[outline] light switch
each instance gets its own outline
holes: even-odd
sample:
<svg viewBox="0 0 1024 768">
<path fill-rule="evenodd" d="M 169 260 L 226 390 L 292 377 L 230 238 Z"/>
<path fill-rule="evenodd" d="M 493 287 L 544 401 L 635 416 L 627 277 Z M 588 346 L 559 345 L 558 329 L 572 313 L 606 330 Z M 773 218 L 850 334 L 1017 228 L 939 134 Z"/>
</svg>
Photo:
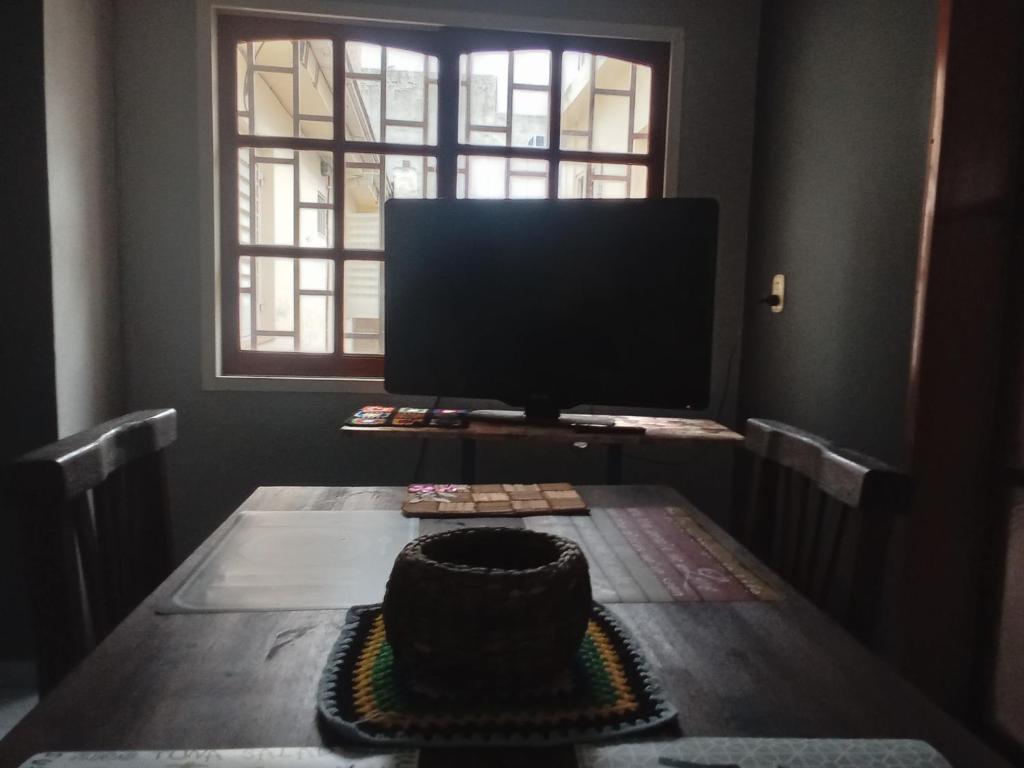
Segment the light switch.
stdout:
<svg viewBox="0 0 1024 768">
<path fill-rule="evenodd" d="M 772 297 L 777 297 L 777 302 L 772 303 L 770 307 L 772 313 L 780 313 L 783 311 L 785 302 L 785 276 L 782 274 L 776 274 L 772 280 L 771 293 Z"/>
</svg>

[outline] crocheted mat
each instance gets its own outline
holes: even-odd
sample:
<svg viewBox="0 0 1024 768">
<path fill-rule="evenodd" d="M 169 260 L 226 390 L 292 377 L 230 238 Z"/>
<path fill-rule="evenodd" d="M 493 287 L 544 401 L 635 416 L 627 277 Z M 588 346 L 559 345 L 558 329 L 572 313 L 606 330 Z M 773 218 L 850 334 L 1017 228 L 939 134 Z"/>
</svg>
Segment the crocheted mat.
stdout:
<svg viewBox="0 0 1024 768">
<path fill-rule="evenodd" d="M 397 668 L 385 634 L 380 605 L 358 606 L 349 610 L 345 626 L 329 657 L 319 688 L 319 715 L 326 728 L 346 740 L 388 746 L 541 746 L 612 738 L 643 731 L 676 722 L 676 710 L 665 698 L 636 647 L 608 611 L 595 602 L 591 620 L 577 656 L 562 678 L 538 689 L 458 693 L 433 689 L 404 677 Z"/>
</svg>

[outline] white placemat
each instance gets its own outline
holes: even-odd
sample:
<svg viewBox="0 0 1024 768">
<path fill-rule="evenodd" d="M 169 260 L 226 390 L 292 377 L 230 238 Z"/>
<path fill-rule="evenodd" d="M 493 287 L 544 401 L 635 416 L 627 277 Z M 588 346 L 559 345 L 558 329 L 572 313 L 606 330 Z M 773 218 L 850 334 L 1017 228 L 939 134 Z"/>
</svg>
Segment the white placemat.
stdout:
<svg viewBox="0 0 1024 768">
<path fill-rule="evenodd" d="M 54 752 L 37 754 L 22 764 L 21 768 L 199 768 L 203 766 L 218 766 L 228 768 L 417 768 L 418 754 L 413 751 L 397 752 L 386 754 L 362 752 L 354 750 L 307 748 L 253 748 L 249 749 L 189 749 L 154 751 Z"/>
<path fill-rule="evenodd" d="M 381 602 L 393 562 L 402 547 L 418 535 L 418 520 L 406 518 L 396 511 L 364 510 L 342 511 L 303 511 L 249 511 L 238 513 L 231 528 L 172 596 L 156 609 L 161 613 L 181 613 L 238 611 L 342 609 L 353 605 Z"/>
<path fill-rule="evenodd" d="M 589 745 L 576 748 L 580 768 L 950 768 L 949 764 L 927 743 L 910 740 L 832 739 L 686 738 L 667 741 L 646 741 L 605 746 Z M 188 749 L 155 751 L 79 752 L 54 752 L 37 754 L 22 764 L 21 768 L 197 768 L 208 765 L 232 768 L 416 768 L 419 754 L 414 751 L 379 753 L 350 749 L 282 748 L 216 750 Z"/>
</svg>

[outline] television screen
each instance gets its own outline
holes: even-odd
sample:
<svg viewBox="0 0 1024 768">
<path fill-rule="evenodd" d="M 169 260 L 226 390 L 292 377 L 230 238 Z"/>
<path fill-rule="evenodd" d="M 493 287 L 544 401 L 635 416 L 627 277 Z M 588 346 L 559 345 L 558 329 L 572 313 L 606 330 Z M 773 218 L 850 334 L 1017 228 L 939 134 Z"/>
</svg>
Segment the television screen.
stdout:
<svg viewBox="0 0 1024 768">
<path fill-rule="evenodd" d="M 718 207 L 712 199 L 479 201 L 478 200 L 389 200 L 386 215 L 385 386 L 388 392 L 498 399 L 539 414 L 583 403 L 699 409 L 708 404 Z"/>
</svg>

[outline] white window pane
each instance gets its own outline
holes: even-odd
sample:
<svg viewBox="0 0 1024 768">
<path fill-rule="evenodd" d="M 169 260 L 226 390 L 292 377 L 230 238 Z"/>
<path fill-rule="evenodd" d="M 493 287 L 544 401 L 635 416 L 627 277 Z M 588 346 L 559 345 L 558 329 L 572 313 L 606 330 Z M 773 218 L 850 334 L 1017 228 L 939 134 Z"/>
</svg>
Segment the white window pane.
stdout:
<svg viewBox="0 0 1024 768">
<path fill-rule="evenodd" d="M 384 354 L 383 326 L 384 276 L 383 261 L 347 260 L 344 266 L 343 289 L 343 352 L 350 354 Z"/>
<path fill-rule="evenodd" d="M 252 270 L 251 257 L 244 256 L 239 259 L 239 287 L 243 289 L 248 289 L 252 287 Z"/>
<path fill-rule="evenodd" d="M 425 171 L 427 157 L 397 156 L 385 156 L 385 169 L 386 177 L 389 181 L 388 196 L 400 199 L 420 199 L 424 197 Z"/>
<path fill-rule="evenodd" d="M 269 136 L 295 136 L 295 131 L 292 111 L 293 99 L 293 75 L 277 72 L 257 72 L 253 78 L 254 124 L 256 135 Z"/>
<path fill-rule="evenodd" d="M 292 161 L 294 158 L 294 150 L 286 148 L 257 148 L 252 150 L 257 161 L 268 159 L 276 159 Z"/>
<path fill-rule="evenodd" d="M 304 259 L 299 261 L 300 273 L 300 290 L 333 290 L 333 261 L 325 259 Z"/>
<path fill-rule="evenodd" d="M 392 197 L 417 198 L 436 198 L 436 159 L 432 157 L 351 153 L 345 156 L 346 167 L 345 176 L 344 248 L 359 250 L 378 250 L 382 248 L 383 224 L 381 217 L 381 202 Z M 384 183 L 380 182 L 383 173 Z"/>
<path fill-rule="evenodd" d="M 382 70 L 382 59 L 383 49 L 379 45 L 354 41 L 348 41 L 345 46 L 346 54 L 346 72 L 361 74 L 371 74 L 380 75 Z"/>
<path fill-rule="evenodd" d="M 565 198 L 580 199 L 588 196 L 587 172 L 588 165 L 584 163 L 560 162 L 558 169 L 558 198 Z"/>
<path fill-rule="evenodd" d="M 549 85 L 550 81 L 551 59 L 550 51 L 541 50 L 535 51 L 522 50 L 514 52 L 514 70 L 513 79 L 515 84 Z"/>
<path fill-rule="evenodd" d="M 333 211 L 306 207 L 299 210 L 299 230 L 300 240 L 299 245 L 303 247 L 310 247 L 325 248 L 333 246 L 334 231 L 333 220 Z"/>
<path fill-rule="evenodd" d="M 631 84 L 631 73 L 632 65 L 629 61 L 603 56 L 597 56 L 595 64 L 596 72 L 596 84 L 598 88 L 629 91 Z"/>
<path fill-rule="evenodd" d="M 239 113 L 248 113 L 250 109 L 248 86 L 247 87 L 249 73 L 248 58 L 251 53 L 250 43 L 243 42 L 238 44 L 236 48 L 236 92 L 237 96 L 236 109 Z M 249 121 L 248 117 L 239 116 L 238 129 L 239 134 L 247 134 L 249 130 Z"/>
<path fill-rule="evenodd" d="M 527 173 L 542 174 L 546 176 L 548 164 L 547 160 L 516 158 L 510 158 L 510 169 L 513 174 L 518 173 Z"/>
<path fill-rule="evenodd" d="M 615 152 L 629 152 L 631 148 L 629 138 L 630 105 L 628 96 L 597 94 L 594 99 L 593 138 L 592 149 L 596 151 Z"/>
<path fill-rule="evenodd" d="M 401 126 L 387 125 L 385 131 L 385 141 L 391 143 L 414 144 L 424 144 L 424 131 L 422 127 Z"/>
<path fill-rule="evenodd" d="M 548 110 L 549 98 L 547 91 L 538 91 L 513 89 L 513 111 L 511 139 L 511 146 L 545 148 L 548 144 L 549 114 Z"/>
<path fill-rule="evenodd" d="M 651 67 L 619 59 L 570 51 L 563 54 L 562 65 L 561 132 L 558 145 L 563 149 L 632 153 L 646 153 L 650 119 Z M 595 86 L 601 92 L 593 93 Z"/>
<path fill-rule="evenodd" d="M 239 318 L 240 340 L 240 348 L 246 350 L 252 348 L 251 324 L 251 297 L 249 293 L 241 293 L 239 297 Z"/>
<path fill-rule="evenodd" d="M 346 155 L 344 230 L 344 247 L 350 249 L 379 249 L 381 245 L 380 218 L 381 174 L 378 168 L 353 167 L 350 163 L 350 159 L 358 156 Z M 377 156 L 364 156 L 358 157 L 377 159 Z"/>
<path fill-rule="evenodd" d="M 647 198 L 647 166 L 630 166 L 629 198 Z"/>
<path fill-rule="evenodd" d="M 317 295 L 300 295 L 300 340 L 299 351 L 310 353 L 329 353 L 334 351 L 333 328 L 333 297 Z"/>
<path fill-rule="evenodd" d="M 640 165 L 608 164 L 591 164 L 575 162 L 560 162 L 558 173 L 558 194 L 560 198 L 646 198 L 647 174 L 647 167 Z"/>
<path fill-rule="evenodd" d="M 596 199 L 622 199 L 628 196 L 627 184 L 623 181 L 613 180 L 594 180 L 593 187 L 592 197 Z"/>
<path fill-rule="evenodd" d="M 255 197 L 253 201 L 255 216 L 255 225 L 252 231 L 252 243 L 263 244 L 294 245 L 294 164 L 269 163 L 259 162 L 257 158 L 252 167 L 255 174 Z"/>
<path fill-rule="evenodd" d="M 459 56 L 459 88 L 458 111 L 458 143 L 466 143 L 468 91 L 467 75 L 468 57 L 465 53 Z"/>
<path fill-rule="evenodd" d="M 574 149 L 585 150 L 589 149 L 589 136 L 591 121 L 591 93 L 592 55 L 587 53 L 567 51 L 563 53 L 562 60 L 561 128 L 560 145 L 561 149 Z"/>
<path fill-rule="evenodd" d="M 273 336 L 257 335 L 256 339 L 257 343 L 256 351 L 267 352 L 290 352 L 295 351 L 293 338 L 290 335 L 286 336 Z"/>
<path fill-rule="evenodd" d="M 477 145 L 506 146 L 506 133 L 503 131 L 484 131 L 472 130 L 470 133 L 470 138 L 468 143 Z"/>
<path fill-rule="evenodd" d="M 469 119 L 471 124 L 483 126 L 507 126 L 509 52 L 469 53 L 468 62 L 468 83 Z"/>
<path fill-rule="evenodd" d="M 334 263 L 330 260 L 261 256 L 240 258 L 240 286 L 252 286 L 247 290 L 241 290 L 239 297 L 240 344 L 242 349 L 261 351 L 277 351 L 322 353 L 334 351 L 334 295 L 307 293 L 333 290 Z M 296 291 L 296 275 L 299 283 Z"/>
<path fill-rule="evenodd" d="M 299 101 L 300 115 L 333 117 L 334 78 L 333 43 L 328 40 L 309 40 L 299 42 Z M 330 126 L 331 122 L 324 125 Z"/>
<path fill-rule="evenodd" d="M 256 262 L 255 282 L 253 292 L 257 300 L 256 321 L 257 334 L 262 331 L 292 331 L 294 327 L 294 260 L 289 258 L 265 257 L 257 257 Z"/>
<path fill-rule="evenodd" d="M 474 199 L 522 199 L 547 197 L 548 162 L 544 160 L 479 156 L 458 156 L 457 198 L 467 197 Z"/>
<path fill-rule="evenodd" d="M 265 136 L 294 136 L 333 139 L 333 110 L 334 94 L 333 71 L 333 43 L 329 40 L 270 40 L 246 42 L 238 46 L 236 59 L 238 96 L 239 132 Z M 302 120 L 303 115 L 325 119 L 319 120 Z"/>
<path fill-rule="evenodd" d="M 345 46 L 346 89 L 345 94 L 345 135 L 347 139 L 362 141 L 379 141 L 382 135 L 381 126 L 381 101 L 383 50 L 381 46 L 366 43 L 349 41 Z"/>
<path fill-rule="evenodd" d="M 436 81 L 437 58 L 417 52 L 388 48 L 386 52 L 387 67 L 386 80 L 386 102 L 387 108 L 386 121 L 401 121 L 418 123 L 418 126 L 398 126 L 387 124 L 386 129 L 386 141 L 398 143 L 420 144 L 429 143 L 436 144 L 437 124 L 437 86 L 428 84 L 431 77 Z"/>
<path fill-rule="evenodd" d="M 259 67 L 265 66 L 293 68 L 293 41 L 287 40 L 252 41 L 253 69 L 249 86 L 254 119 L 253 132 L 258 135 L 281 136 L 294 136 L 293 105 L 293 77 L 291 73 L 260 71 Z"/>
<path fill-rule="evenodd" d="M 589 147 L 589 132 L 582 135 L 569 135 L 563 130 L 560 141 L 560 148 L 564 150 L 575 150 L 586 151 Z"/>
<path fill-rule="evenodd" d="M 428 109 L 427 138 L 426 143 L 433 146 L 437 144 L 438 108 L 438 86 L 436 82 L 431 82 L 428 86 Z M 436 62 L 436 57 L 429 57 L 434 61 Z"/>
<path fill-rule="evenodd" d="M 425 122 L 426 88 L 426 58 L 423 54 L 391 48 L 386 48 L 386 119 L 391 120 L 401 120 Z"/>
<path fill-rule="evenodd" d="M 636 65 L 636 70 L 634 114 L 634 132 L 639 133 L 649 132 L 651 100 L 651 66 Z"/>
<path fill-rule="evenodd" d="M 427 158 L 426 183 L 426 188 L 425 190 L 427 199 L 432 199 L 437 197 L 437 181 L 436 158 Z"/>
<path fill-rule="evenodd" d="M 300 193 L 299 198 L 301 203 L 333 203 L 333 153 L 322 151 L 309 151 L 303 150 L 298 152 L 298 159 L 300 166 Z"/>
<path fill-rule="evenodd" d="M 532 177 L 521 177 L 513 176 L 510 178 L 509 191 L 509 199 L 542 199 L 547 197 L 547 180 L 542 178 Z"/>
<path fill-rule="evenodd" d="M 252 243 L 252 232 L 255 213 L 254 208 L 256 191 L 254 187 L 255 173 L 253 166 L 251 153 L 246 150 L 239 150 L 238 179 L 239 242 L 245 244 Z"/>
<path fill-rule="evenodd" d="M 346 92 L 345 121 L 346 139 L 360 141 L 379 141 L 381 134 L 381 83 L 377 81 L 357 80 L 349 79 L 349 85 Z"/>
<path fill-rule="evenodd" d="M 468 160 L 468 197 L 475 199 L 502 199 L 506 197 L 505 187 L 507 168 L 507 160 L 503 158 L 478 156 L 470 156 Z"/>
<path fill-rule="evenodd" d="M 244 243 L 314 247 L 331 247 L 333 243 L 333 210 L 304 208 L 302 204 L 333 204 L 333 153 L 307 150 L 240 148 L 239 153 L 239 242 Z M 297 165 L 299 170 L 298 201 L 296 201 L 295 170 Z M 299 213 L 299 238 L 295 237 L 295 216 Z"/>
<path fill-rule="evenodd" d="M 328 140 L 333 139 L 333 122 L 321 121 L 302 120 L 300 123 L 300 132 L 303 137 L 310 138 Z"/>
<path fill-rule="evenodd" d="M 509 199 L 539 199 L 548 197 L 548 162 L 543 160 L 519 159 L 515 158 L 509 161 L 510 178 L 509 183 Z"/>
</svg>

